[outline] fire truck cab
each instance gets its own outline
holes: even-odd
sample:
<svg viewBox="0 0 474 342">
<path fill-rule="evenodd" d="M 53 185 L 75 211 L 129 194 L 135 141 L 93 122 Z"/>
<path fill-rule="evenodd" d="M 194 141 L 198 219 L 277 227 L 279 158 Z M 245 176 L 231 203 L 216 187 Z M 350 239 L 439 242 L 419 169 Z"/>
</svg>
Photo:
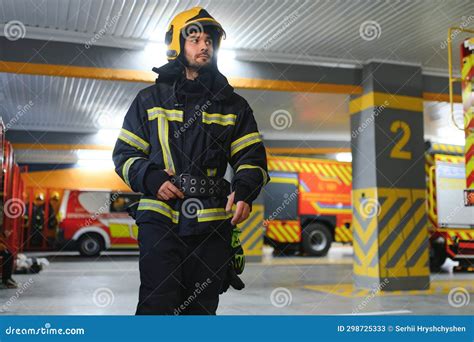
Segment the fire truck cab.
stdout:
<svg viewBox="0 0 474 342">
<path fill-rule="evenodd" d="M 125 193 L 110 191 L 96 191 L 68 190 L 64 192 L 60 208 L 59 216 L 60 220 L 57 240 L 59 249 L 78 250 L 82 256 L 98 256 L 101 251 L 109 249 L 123 249 L 138 248 L 137 239 L 138 229 L 133 218 L 129 216 L 126 208 L 139 200 L 140 195 L 133 193 Z"/>
<path fill-rule="evenodd" d="M 296 248 L 309 255 L 322 256 L 327 253 L 333 241 L 348 243 L 352 242 L 351 223 L 352 214 L 351 203 L 351 163 L 332 160 L 307 158 L 283 157 L 269 157 L 268 162 L 271 179 L 264 192 L 265 216 L 264 224 L 266 228 L 265 241 L 275 248 L 276 252 L 292 251 Z"/>
</svg>

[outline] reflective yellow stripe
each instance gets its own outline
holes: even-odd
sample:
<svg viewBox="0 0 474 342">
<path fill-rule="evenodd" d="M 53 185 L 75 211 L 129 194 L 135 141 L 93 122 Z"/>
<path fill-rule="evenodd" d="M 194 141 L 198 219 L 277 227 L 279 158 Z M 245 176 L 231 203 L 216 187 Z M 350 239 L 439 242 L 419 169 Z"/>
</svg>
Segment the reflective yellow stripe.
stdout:
<svg viewBox="0 0 474 342">
<path fill-rule="evenodd" d="M 139 157 L 133 157 L 128 159 L 127 160 L 123 165 L 122 172 L 123 178 L 126 184 L 131 188 L 131 186 L 129 182 L 129 171 L 131 166 L 134 162 L 135 161 L 139 159 L 145 159 L 147 158 Z"/>
<path fill-rule="evenodd" d="M 233 214 L 231 213 L 227 213 L 224 208 L 210 208 L 208 209 L 198 209 L 197 212 L 197 221 L 200 222 L 204 222 L 218 220 L 224 220 L 233 216 Z"/>
<path fill-rule="evenodd" d="M 168 121 L 165 117 L 160 115 L 157 120 L 158 128 L 158 135 L 160 143 L 162 150 L 163 158 L 165 166 L 165 169 L 170 169 L 175 171 L 174 163 L 173 162 L 171 152 L 169 145 L 169 140 L 168 136 L 169 132 L 169 126 Z"/>
<path fill-rule="evenodd" d="M 137 210 L 149 210 L 157 212 L 169 218 L 170 218 L 173 223 L 177 224 L 179 220 L 179 212 L 172 209 L 169 205 L 162 201 L 157 200 L 145 199 L 141 199 L 138 206 Z"/>
<path fill-rule="evenodd" d="M 202 115 L 202 122 L 208 124 L 214 123 L 217 124 L 225 126 L 230 125 L 235 125 L 237 116 L 234 114 L 224 114 L 214 113 L 210 114 L 210 113 L 203 112 Z"/>
<path fill-rule="evenodd" d="M 118 137 L 119 139 L 132 146 L 138 149 L 143 151 L 144 153 L 148 154 L 149 150 L 149 143 L 144 140 L 138 136 L 127 130 L 123 128 L 122 128 Z"/>
<path fill-rule="evenodd" d="M 237 174 L 240 170 L 247 169 L 259 169 L 262 173 L 264 181 L 264 185 L 268 183 L 268 176 L 265 170 L 259 166 L 247 164 L 242 164 L 237 168 L 236 172 Z"/>
<path fill-rule="evenodd" d="M 217 172 L 217 168 L 208 168 L 207 171 L 207 176 L 215 176 Z"/>
<path fill-rule="evenodd" d="M 147 110 L 149 120 L 157 119 L 158 129 L 158 135 L 163 154 L 163 158 L 166 169 L 170 169 L 175 171 L 174 163 L 173 163 L 171 151 L 169 145 L 169 126 L 168 121 L 174 121 L 183 122 L 183 111 L 179 110 L 166 109 L 161 107 L 154 107 Z"/>
<path fill-rule="evenodd" d="M 241 150 L 251 145 L 262 141 L 259 132 L 255 132 L 253 133 L 247 134 L 231 143 L 231 157 Z"/>
<path fill-rule="evenodd" d="M 161 116 L 165 116 L 169 121 L 177 121 L 182 122 L 183 120 L 183 111 L 179 110 L 167 109 L 160 107 L 154 107 L 147 110 L 148 116 L 148 120 L 153 120 Z"/>
</svg>

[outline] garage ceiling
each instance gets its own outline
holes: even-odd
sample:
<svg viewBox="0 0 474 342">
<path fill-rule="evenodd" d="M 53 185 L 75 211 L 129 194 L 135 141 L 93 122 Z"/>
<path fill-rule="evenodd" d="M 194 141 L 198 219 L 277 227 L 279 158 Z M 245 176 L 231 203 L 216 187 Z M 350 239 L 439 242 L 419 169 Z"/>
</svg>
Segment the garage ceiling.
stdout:
<svg viewBox="0 0 474 342">
<path fill-rule="evenodd" d="M 100 32 L 101 37 L 95 44 L 131 48 L 142 48 L 151 40 L 162 41 L 169 20 L 177 13 L 193 6 L 203 6 L 224 25 L 229 39 L 224 42 L 224 47 L 235 49 L 254 59 L 277 61 L 283 59 L 291 61 L 302 59 L 321 59 L 346 61 L 352 63 L 362 63 L 371 60 L 385 60 L 421 64 L 425 71 L 445 72 L 447 67 L 445 46 L 448 26 L 474 27 L 474 0 L 445 1 L 441 0 L 379 1 L 359 0 L 355 1 L 277 0 L 209 0 L 205 1 L 141 0 L 130 1 L 122 0 L 1 0 L 0 5 L 0 24 L 4 25 L 12 20 L 20 20 L 26 26 L 26 38 L 84 43 Z M 1 26 L 0 35 L 5 33 Z"/>
<path fill-rule="evenodd" d="M 326 61 L 359 64 L 372 60 L 383 60 L 422 65 L 425 73 L 446 73 L 446 42 L 447 28 L 451 26 L 474 27 L 474 1 L 365 1 L 255 0 L 161 1 L 154 0 L 0 0 L 0 35 L 4 34 L 5 24 L 13 20 L 21 21 L 26 27 L 26 38 L 83 43 L 90 41 L 95 35 L 101 34 L 96 44 L 142 50 L 150 41 L 161 41 L 169 20 L 174 14 L 193 6 L 203 6 L 225 26 L 228 37 L 223 47 L 237 49 L 237 57 L 267 61 L 296 63 L 312 61 Z M 100 127 L 119 127 L 127 109 L 138 90 L 148 86 L 142 83 L 121 82 L 0 73 L 0 113 L 13 129 L 27 130 L 77 132 L 97 132 Z M 240 90 L 252 106 L 263 132 L 271 139 L 349 140 L 348 98 L 344 95 L 246 91 Z M 445 104 L 427 103 L 425 107 L 426 134 L 430 136 L 444 136 L 447 140 L 462 136 L 449 121 Z M 273 130 L 268 116 L 277 110 L 289 111 L 293 121 L 291 127 L 282 131 Z M 19 108 L 30 101 L 34 103 L 25 113 Z M 367 25 L 375 29 L 375 37 L 363 29 Z"/>
</svg>

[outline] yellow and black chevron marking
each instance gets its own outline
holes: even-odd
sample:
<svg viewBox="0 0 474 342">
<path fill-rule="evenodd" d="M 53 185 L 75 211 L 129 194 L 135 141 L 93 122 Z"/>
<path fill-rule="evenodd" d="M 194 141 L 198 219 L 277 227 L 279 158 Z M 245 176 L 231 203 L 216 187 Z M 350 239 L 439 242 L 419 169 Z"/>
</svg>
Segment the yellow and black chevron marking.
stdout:
<svg viewBox="0 0 474 342">
<path fill-rule="evenodd" d="M 263 231 L 262 226 L 264 217 L 263 212 L 263 205 L 259 204 L 253 204 L 252 211 L 247 219 L 243 222 L 237 225 L 241 232 L 240 239 L 245 255 L 254 256 L 262 256 L 263 240 Z"/>
<path fill-rule="evenodd" d="M 311 285 L 304 286 L 304 288 L 313 291 L 319 292 L 350 298 L 366 297 L 375 295 L 378 296 L 396 296 L 419 295 L 434 295 L 438 294 L 442 295 L 449 294 L 452 289 L 457 287 L 461 287 L 474 294 L 474 285 L 468 284 L 468 280 L 433 280 L 430 284 L 430 288 L 426 290 L 382 291 L 376 291 L 365 289 L 361 289 L 355 288 L 353 284 L 349 284 L 345 283 L 341 284 Z"/>
<path fill-rule="evenodd" d="M 269 158 L 268 163 L 269 171 L 298 172 L 307 172 L 317 174 L 322 179 L 339 179 L 346 185 L 351 185 L 352 181 L 352 171 L 350 163 L 339 162 L 335 161 L 305 158 L 299 158 L 284 157 L 280 158 Z"/>
<path fill-rule="evenodd" d="M 338 242 L 342 242 L 347 243 L 352 242 L 353 239 L 352 230 L 347 228 L 343 225 L 336 227 L 335 232 L 335 241 Z"/>
<path fill-rule="evenodd" d="M 301 241 L 301 230 L 299 221 L 283 221 L 273 220 L 268 222 L 266 235 L 273 240 L 278 242 L 285 243 L 297 243 Z"/>
<path fill-rule="evenodd" d="M 429 261 L 427 220 L 425 204 L 425 190 L 415 189 L 367 188 L 353 190 L 354 214 L 353 218 L 354 250 L 354 271 L 355 275 L 371 277 L 398 277 L 425 276 L 429 275 Z M 367 210 L 367 202 L 374 204 L 371 210 Z"/>
</svg>

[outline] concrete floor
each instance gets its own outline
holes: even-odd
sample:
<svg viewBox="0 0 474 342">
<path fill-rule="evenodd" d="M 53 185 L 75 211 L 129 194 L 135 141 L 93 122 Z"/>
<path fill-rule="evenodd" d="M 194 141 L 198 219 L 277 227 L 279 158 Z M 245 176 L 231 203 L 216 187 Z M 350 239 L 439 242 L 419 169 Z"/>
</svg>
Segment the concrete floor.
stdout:
<svg viewBox="0 0 474 342">
<path fill-rule="evenodd" d="M 295 257 L 273 258 L 266 252 L 263 263 L 248 263 L 243 276 L 246 287 L 243 291 L 230 290 L 221 297 L 218 315 L 256 315 L 261 314 L 282 315 L 331 314 L 448 314 L 473 315 L 474 305 L 474 274 L 453 274 L 450 270 L 454 264 L 448 261 L 443 267 L 443 272 L 432 275 L 431 289 L 427 291 L 411 291 L 407 293 L 388 293 L 384 292 L 373 294 L 367 291 L 357 291 L 352 288 L 352 247 L 334 246 L 326 258 Z M 41 273 L 28 275 L 14 275 L 15 279 L 23 285 L 19 289 L 0 290 L 0 310 L 1 314 L 20 315 L 102 315 L 134 315 L 139 283 L 137 252 L 120 253 L 110 252 L 95 260 L 82 258 L 72 253 L 49 254 L 48 259 L 52 262 Z M 449 301 L 449 294 L 453 289 L 455 296 L 459 301 Z"/>
</svg>

